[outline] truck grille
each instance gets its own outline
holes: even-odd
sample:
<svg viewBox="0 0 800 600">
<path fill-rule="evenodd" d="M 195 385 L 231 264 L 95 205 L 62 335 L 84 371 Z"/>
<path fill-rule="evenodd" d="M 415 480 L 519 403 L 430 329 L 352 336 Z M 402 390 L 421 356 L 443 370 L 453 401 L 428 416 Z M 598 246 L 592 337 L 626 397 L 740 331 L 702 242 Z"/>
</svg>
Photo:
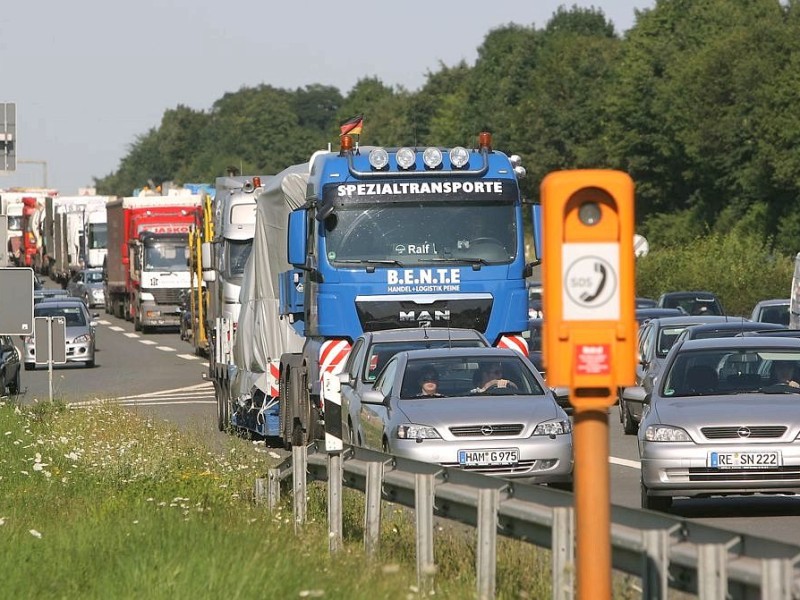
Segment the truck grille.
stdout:
<svg viewBox="0 0 800 600">
<path fill-rule="evenodd" d="M 146 291 L 148 291 L 152 293 L 155 299 L 158 304 L 180 304 L 180 300 L 182 292 L 189 291 L 182 288 L 154 289 L 152 288 Z"/>
</svg>

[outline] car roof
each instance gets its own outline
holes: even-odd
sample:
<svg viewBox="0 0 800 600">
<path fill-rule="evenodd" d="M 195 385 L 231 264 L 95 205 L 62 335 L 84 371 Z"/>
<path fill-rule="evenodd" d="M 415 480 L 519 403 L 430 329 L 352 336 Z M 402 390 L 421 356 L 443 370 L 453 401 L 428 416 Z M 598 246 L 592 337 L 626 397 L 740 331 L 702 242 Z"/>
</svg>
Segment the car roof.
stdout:
<svg viewBox="0 0 800 600">
<path fill-rule="evenodd" d="M 762 328 L 756 330 L 743 332 L 743 335 L 750 336 L 758 336 L 765 337 L 763 336 L 778 337 L 800 337 L 800 330 L 790 329 L 782 326 L 778 329 Z M 765 323 L 759 323 L 763 325 Z"/>
<path fill-rule="evenodd" d="M 753 336 L 754 337 L 712 338 L 689 340 L 685 341 L 680 349 L 681 351 L 688 350 L 713 349 L 734 349 L 762 348 L 766 346 L 777 348 L 800 348 L 800 339 L 785 337 Z"/>
<path fill-rule="evenodd" d="M 717 297 L 713 292 L 705 291 L 675 291 L 673 292 L 666 292 L 660 297 L 664 298 L 687 297 L 691 297 L 706 298 L 710 299 L 712 298 L 716 299 Z"/>
<path fill-rule="evenodd" d="M 427 327 L 429 328 L 414 328 L 396 329 L 368 332 L 359 336 L 371 341 L 373 343 L 384 342 L 413 341 L 429 339 L 432 340 L 442 340 L 455 339 L 459 340 L 468 339 L 486 339 L 481 333 L 473 329 L 457 328 Z"/>
<path fill-rule="evenodd" d="M 773 306 L 777 306 L 788 305 L 792 302 L 788 299 L 780 298 L 771 299 L 763 300 L 759 301 L 754 307 Z"/>
<path fill-rule="evenodd" d="M 726 322 L 731 319 L 741 319 L 741 317 L 730 317 L 722 315 L 697 315 L 693 316 L 687 315 L 682 316 L 666 317 L 650 319 L 647 324 L 655 324 L 659 326 L 680 325 L 694 325 L 717 322 L 716 323 Z"/>
<path fill-rule="evenodd" d="M 721 322 L 705 323 L 691 326 L 690 329 L 695 332 L 712 331 L 718 330 L 723 331 L 734 330 L 739 329 L 752 331 L 756 330 L 779 329 L 785 329 L 784 326 L 777 324 L 752 321 L 742 318 Z"/>
<path fill-rule="evenodd" d="M 71 299 L 61 298 L 56 299 L 46 299 L 34 306 L 35 310 L 40 307 L 45 306 L 49 308 L 55 307 L 58 308 L 65 308 L 77 306 L 85 308 L 85 304 L 82 299 L 78 298 Z"/>
<path fill-rule="evenodd" d="M 483 359 L 494 359 L 516 357 L 521 359 L 523 357 L 519 353 L 513 350 L 505 348 L 489 347 L 478 347 L 476 348 L 454 348 L 422 349 L 410 350 L 397 354 L 400 356 L 407 355 L 408 360 L 417 359 L 434 359 L 458 357 L 471 357 Z"/>
</svg>

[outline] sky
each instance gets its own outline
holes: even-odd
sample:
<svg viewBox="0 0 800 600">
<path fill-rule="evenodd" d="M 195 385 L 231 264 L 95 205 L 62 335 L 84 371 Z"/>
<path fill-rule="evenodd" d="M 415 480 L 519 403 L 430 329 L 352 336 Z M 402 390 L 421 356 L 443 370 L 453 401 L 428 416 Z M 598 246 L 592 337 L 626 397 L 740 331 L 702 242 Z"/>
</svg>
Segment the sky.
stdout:
<svg viewBox="0 0 800 600">
<path fill-rule="evenodd" d="M 16 103 L 18 169 L 12 173 L 0 173 L 0 188 L 49 186 L 63 195 L 76 195 L 80 189 L 117 170 L 136 138 L 159 126 L 164 111 L 182 105 L 205 111 L 226 93 L 263 84 L 291 90 L 313 84 L 336 86 L 345 96 L 360 78 L 376 77 L 388 86 L 400 86 L 413 91 L 424 85 L 426 73 L 464 61 L 473 66 L 487 32 L 510 23 L 543 28 L 560 5 L 599 8 L 621 34 L 634 25 L 636 10 L 653 8 L 656 0 L 463 0 L 455 2 L 407 0 L 403 2 L 367 1 L 159 0 L 120 2 L 105 0 L 74 0 L 70 2 L 28 1 L 7 2 L 0 11 L 0 103 Z"/>
</svg>

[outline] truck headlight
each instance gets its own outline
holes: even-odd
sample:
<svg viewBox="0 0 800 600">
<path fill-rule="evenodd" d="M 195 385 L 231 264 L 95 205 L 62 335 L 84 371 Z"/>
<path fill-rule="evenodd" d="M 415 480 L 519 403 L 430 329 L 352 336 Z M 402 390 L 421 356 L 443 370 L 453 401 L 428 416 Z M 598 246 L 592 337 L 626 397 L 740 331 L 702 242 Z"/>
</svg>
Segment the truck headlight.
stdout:
<svg viewBox="0 0 800 600">
<path fill-rule="evenodd" d="M 154 301 L 155 299 L 153 294 L 148 292 L 141 292 L 139 296 L 141 301 L 150 302 Z"/>
</svg>

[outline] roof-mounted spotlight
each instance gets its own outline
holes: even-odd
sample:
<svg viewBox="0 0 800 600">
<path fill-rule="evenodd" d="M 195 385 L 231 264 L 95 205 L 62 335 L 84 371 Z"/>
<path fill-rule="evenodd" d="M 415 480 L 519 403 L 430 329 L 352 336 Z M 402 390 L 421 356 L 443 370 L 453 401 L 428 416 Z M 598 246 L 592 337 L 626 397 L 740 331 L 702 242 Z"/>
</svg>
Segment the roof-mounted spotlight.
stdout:
<svg viewBox="0 0 800 600">
<path fill-rule="evenodd" d="M 521 166 L 522 164 L 522 159 L 519 155 L 515 154 L 513 154 L 509 156 L 509 161 L 513 167 Z"/>
<path fill-rule="evenodd" d="M 388 164 L 389 158 L 388 152 L 384 148 L 378 147 L 371 150 L 368 157 L 368 160 L 371 166 L 376 170 L 382 170 L 386 168 Z"/>
<path fill-rule="evenodd" d="M 436 169 L 442 165 L 442 161 L 443 157 L 440 149 L 435 147 L 429 147 L 424 150 L 423 155 L 423 161 L 428 169 Z"/>
<path fill-rule="evenodd" d="M 404 170 L 407 170 L 411 168 L 415 165 L 416 156 L 414 150 L 408 147 L 402 147 L 396 151 L 396 160 L 399 167 Z"/>
<path fill-rule="evenodd" d="M 454 168 L 459 169 L 463 168 L 468 165 L 469 161 L 469 153 L 467 149 L 460 146 L 458 146 L 451 149 L 449 153 L 449 156 L 451 164 Z"/>
<path fill-rule="evenodd" d="M 517 166 L 513 167 L 513 170 L 517 179 L 521 179 L 525 178 L 527 173 L 525 168 L 521 166 Z"/>
</svg>

